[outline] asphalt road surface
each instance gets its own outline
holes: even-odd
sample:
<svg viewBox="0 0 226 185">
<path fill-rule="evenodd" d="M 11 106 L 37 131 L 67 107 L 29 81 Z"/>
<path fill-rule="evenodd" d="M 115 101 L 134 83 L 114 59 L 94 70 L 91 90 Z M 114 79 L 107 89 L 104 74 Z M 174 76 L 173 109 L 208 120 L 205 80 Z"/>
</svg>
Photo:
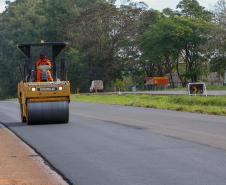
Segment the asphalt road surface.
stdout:
<svg viewBox="0 0 226 185">
<path fill-rule="evenodd" d="M 17 103 L 13 102 L 0 102 L 0 120 L 32 146 L 39 152 L 57 169 L 75 185 L 226 185 L 226 117 L 210 116 L 188 113 L 138 108 L 80 103 L 71 103 L 70 124 L 28 126 L 21 123 L 19 119 L 19 108 Z"/>
</svg>

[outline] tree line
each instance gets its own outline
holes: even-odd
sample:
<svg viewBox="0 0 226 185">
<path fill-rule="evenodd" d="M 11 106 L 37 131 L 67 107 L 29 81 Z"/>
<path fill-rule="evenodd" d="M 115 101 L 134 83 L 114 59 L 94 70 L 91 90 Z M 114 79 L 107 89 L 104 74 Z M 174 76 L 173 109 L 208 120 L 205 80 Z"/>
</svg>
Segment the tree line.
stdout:
<svg viewBox="0 0 226 185">
<path fill-rule="evenodd" d="M 129 0 L 127 4 L 119 5 L 113 0 L 17 0 L 13 2 L 7 1 L 6 11 L 0 14 L 0 98 L 7 97 L 16 96 L 17 82 L 21 80 L 21 72 L 24 59 L 16 48 L 17 43 L 48 41 L 69 41 L 69 46 L 63 56 L 67 62 L 67 78 L 71 81 L 73 93 L 77 87 L 84 92 L 88 91 L 91 80 L 99 79 L 104 80 L 105 87 L 111 91 L 115 84 L 138 85 L 143 84 L 144 78 L 150 76 L 163 76 L 167 74 L 172 78 L 172 74 L 176 73 L 184 86 L 189 82 L 196 82 L 212 71 L 223 75 L 226 66 L 225 57 L 225 52 L 226 42 L 225 35 L 226 21 L 225 17 L 226 13 L 226 4 L 225 0 L 220 0 L 216 5 L 216 11 L 210 12 L 200 5 L 197 0 L 181 0 L 175 10 L 167 8 L 162 11 L 155 10 L 150 8 L 143 2 L 137 3 Z M 174 86 L 173 79 L 171 81 L 172 88 Z"/>
</svg>

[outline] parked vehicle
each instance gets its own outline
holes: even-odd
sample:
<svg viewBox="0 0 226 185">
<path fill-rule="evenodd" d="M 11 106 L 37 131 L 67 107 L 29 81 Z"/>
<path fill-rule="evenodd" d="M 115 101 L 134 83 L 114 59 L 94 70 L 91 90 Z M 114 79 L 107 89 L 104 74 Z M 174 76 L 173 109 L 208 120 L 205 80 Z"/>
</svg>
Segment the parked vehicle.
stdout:
<svg viewBox="0 0 226 185">
<path fill-rule="evenodd" d="M 90 88 L 90 92 L 103 92 L 104 87 L 103 82 L 102 80 L 96 80 L 92 81 Z"/>
<path fill-rule="evenodd" d="M 144 84 L 146 88 L 150 90 L 150 89 L 154 89 L 159 87 L 164 88 L 168 87 L 169 83 L 169 78 L 167 77 L 146 77 L 144 82 L 146 83 Z"/>
</svg>

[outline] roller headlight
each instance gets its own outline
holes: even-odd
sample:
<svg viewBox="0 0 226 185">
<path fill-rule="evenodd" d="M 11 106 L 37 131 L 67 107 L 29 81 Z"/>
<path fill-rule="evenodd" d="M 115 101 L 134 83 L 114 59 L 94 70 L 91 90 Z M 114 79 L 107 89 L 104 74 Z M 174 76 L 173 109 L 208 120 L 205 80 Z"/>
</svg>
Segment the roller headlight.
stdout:
<svg viewBox="0 0 226 185">
<path fill-rule="evenodd" d="M 37 88 L 33 87 L 31 88 L 32 92 L 35 92 L 37 90 L 35 89 Z"/>
<path fill-rule="evenodd" d="M 59 91 L 62 91 L 63 89 L 63 87 L 61 85 L 59 88 Z"/>
</svg>

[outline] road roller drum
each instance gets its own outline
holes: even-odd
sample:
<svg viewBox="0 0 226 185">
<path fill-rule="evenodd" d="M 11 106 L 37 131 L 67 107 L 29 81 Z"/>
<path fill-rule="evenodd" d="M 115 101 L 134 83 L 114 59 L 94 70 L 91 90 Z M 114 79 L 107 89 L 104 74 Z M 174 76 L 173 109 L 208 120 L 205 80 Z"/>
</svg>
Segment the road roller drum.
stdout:
<svg viewBox="0 0 226 185">
<path fill-rule="evenodd" d="M 39 103 L 28 103 L 28 124 L 40 124 L 47 123 L 45 124 L 58 123 L 68 123 L 69 119 L 69 103 L 67 102 L 41 102 Z"/>
</svg>

